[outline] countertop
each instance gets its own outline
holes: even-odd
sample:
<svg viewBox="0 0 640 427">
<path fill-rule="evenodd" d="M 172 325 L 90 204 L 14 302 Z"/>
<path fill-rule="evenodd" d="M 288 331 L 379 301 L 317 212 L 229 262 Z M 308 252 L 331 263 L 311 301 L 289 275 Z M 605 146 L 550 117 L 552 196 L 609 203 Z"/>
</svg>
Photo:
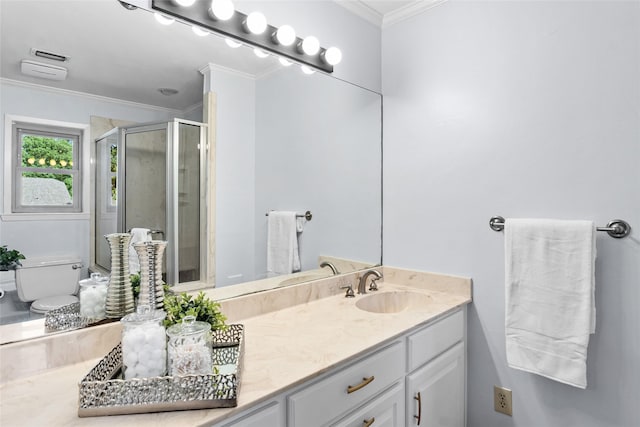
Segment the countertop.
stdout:
<svg viewBox="0 0 640 427">
<path fill-rule="evenodd" d="M 306 302 L 291 301 L 291 306 L 241 319 L 231 317 L 234 323 L 242 323 L 245 327 L 245 351 L 238 404 L 236 408 L 183 411 L 84 418 L 77 417 L 78 395 L 78 383 L 100 359 L 91 359 L 54 368 L 3 383 L 0 387 L 0 426 L 108 426 L 207 425 L 220 421 L 351 360 L 383 343 L 471 302 L 471 279 L 411 272 L 387 267 L 384 271 L 385 279 L 380 285 L 380 293 L 398 290 L 409 290 L 427 295 L 428 301 L 418 309 L 383 314 L 364 311 L 354 305 L 364 296 L 345 298 L 343 292 L 336 294 L 335 281 L 327 285 L 332 287 L 332 295 L 310 298 L 307 291 Z M 257 301 L 269 296 L 260 293 L 249 296 Z M 8 365 L 2 360 L 3 370 Z M 296 285 L 302 287 L 310 284 Z"/>
</svg>

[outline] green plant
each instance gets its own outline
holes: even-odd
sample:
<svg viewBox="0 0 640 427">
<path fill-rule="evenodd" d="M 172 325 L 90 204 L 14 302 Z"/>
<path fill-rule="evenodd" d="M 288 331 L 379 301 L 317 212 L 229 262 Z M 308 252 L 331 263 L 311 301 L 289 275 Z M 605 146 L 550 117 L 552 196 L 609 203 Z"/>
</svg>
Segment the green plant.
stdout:
<svg viewBox="0 0 640 427">
<path fill-rule="evenodd" d="M 0 246 L 0 270 L 6 271 L 7 270 L 12 270 L 19 266 L 23 264 L 19 261 L 25 259 L 25 256 L 17 250 L 9 250 L 6 245 Z"/>
<path fill-rule="evenodd" d="M 164 324 L 167 327 L 181 322 L 184 317 L 188 315 L 194 315 L 197 321 L 202 321 L 211 324 L 212 330 L 223 329 L 226 327 L 226 318 L 220 310 L 220 304 L 207 298 L 202 291 L 195 297 L 184 292 L 179 294 L 166 294 L 164 301 L 164 308 L 167 314 Z"/>
<path fill-rule="evenodd" d="M 130 279 L 132 287 L 133 297 L 134 295 L 134 300 L 137 300 L 138 297 L 140 292 L 140 275 L 138 274 L 130 274 Z"/>
<path fill-rule="evenodd" d="M 141 278 L 139 274 L 132 274 L 131 273 L 130 278 L 134 300 L 137 300 L 138 297 L 140 292 L 140 288 Z M 173 292 L 170 286 L 165 283 L 163 283 L 163 290 L 165 294 Z"/>
</svg>

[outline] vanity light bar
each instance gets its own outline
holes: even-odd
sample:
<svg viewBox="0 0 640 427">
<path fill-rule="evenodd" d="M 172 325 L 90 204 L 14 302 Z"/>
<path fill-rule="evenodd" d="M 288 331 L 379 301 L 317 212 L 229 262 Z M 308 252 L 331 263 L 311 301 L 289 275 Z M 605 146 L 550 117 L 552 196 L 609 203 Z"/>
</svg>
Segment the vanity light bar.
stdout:
<svg viewBox="0 0 640 427">
<path fill-rule="evenodd" d="M 296 37 L 296 41 L 289 46 L 285 46 L 274 40 L 273 34 L 279 29 L 267 24 L 267 29 L 259 35 L 248 32 L 245 28 L 246 15 L 236 10 L 232 17 L 226 21 L 213 19 L 209 14 L 210 1 L 200 1 L 189 7 L 181 7 L 171 0 L 152 0 L 151 5 L 152 10 L 175 18 L 181 21 L 204 28 L 218 34 L 263 50 L 324 72 L 333 73 L 333 66 L 325 62 L 324 55 L 326 49 L 322 48 L 314 55 L 308 55 L 297 50 L 304 39 Z"/>
<path fill-rule="evenodd" d="M 209 14 L 210 1 L 200 1 L 188 7 L 179 6 L 173 0 L 152 0 L 151 5 L 152 10 L 175 18 L 184 22 L 204 28 L 218 34 L 263 50 L 324 72 L 333 73 L 333 66 L 325 62 L 324 55 L 326 49 L 322 48 L 314 55 L 307 55 L 298 50 L 303 40 L 297 36 L 295 42 L 288 46 L 283 45 L 278 43 L 273 35 L 279 29 L 267 24 L 266 30 L 260 34 L 254 34 L 246 30 L 245 23 L 247 15 L 241 13 L 236 10 L 232 17 L 226 21 L 213 19 Z"/>
</svg>

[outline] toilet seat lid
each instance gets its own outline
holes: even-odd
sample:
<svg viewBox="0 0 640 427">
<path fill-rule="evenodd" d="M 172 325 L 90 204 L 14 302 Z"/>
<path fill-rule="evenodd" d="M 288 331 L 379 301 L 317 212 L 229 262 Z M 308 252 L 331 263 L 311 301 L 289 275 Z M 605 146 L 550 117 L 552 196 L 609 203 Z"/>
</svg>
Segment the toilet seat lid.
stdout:
<svg viewBox="0 0 640 427">
<path fill-rule="evenodd" d="M 57 296 L 47 297 L 34 301 L 31 306 L 31 311 L 39 313 L 44 313 L 53 309 L 59 308 L 63 306 L 78 302 L 78 297 L 71 295 L 61 295 Z"/>
</svg>

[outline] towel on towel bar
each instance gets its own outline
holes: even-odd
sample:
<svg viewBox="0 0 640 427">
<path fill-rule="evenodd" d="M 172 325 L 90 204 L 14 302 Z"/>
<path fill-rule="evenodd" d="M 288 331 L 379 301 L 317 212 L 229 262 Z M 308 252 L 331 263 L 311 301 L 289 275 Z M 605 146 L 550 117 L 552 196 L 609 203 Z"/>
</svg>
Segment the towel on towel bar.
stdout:
<svg viewBox="0 0 640 427">
<path fill-rule="evenodd" d="M 130 274 L 140 274 L 140 267 L 139 258 L 136 251 L 133 246 L 136 243 L 149 241 L 151 240 L 150 233 L 150 229 L 144 228 L 132 228 L 130 233 L 132 237 L 130 241 L 129 250 L 129 268 Z"/>
<path fill-rule="evenodd" d="M 580 388 L 586 388 L 586 362 L 589 337 L 595 330 L 594 271 L 596 253 L 594 224 L 590 221 L 575 221 L 536 219 L 506 219 L 505 224 L 505 260 L 506 274 L 505 310 L 506 350 L 508 366 L 533 373 Z"/>
<path fill-rule="evenodd" d="M 299 271 L 301 267 L 300 260 L 298 242 L 298 232 L 299 222 L 296 217 L 296 212 L 292 211 L 270 211 L 268 217 L 267 256 L 267 270 L 269 275 L 287 274 Z"/>
</svg>

